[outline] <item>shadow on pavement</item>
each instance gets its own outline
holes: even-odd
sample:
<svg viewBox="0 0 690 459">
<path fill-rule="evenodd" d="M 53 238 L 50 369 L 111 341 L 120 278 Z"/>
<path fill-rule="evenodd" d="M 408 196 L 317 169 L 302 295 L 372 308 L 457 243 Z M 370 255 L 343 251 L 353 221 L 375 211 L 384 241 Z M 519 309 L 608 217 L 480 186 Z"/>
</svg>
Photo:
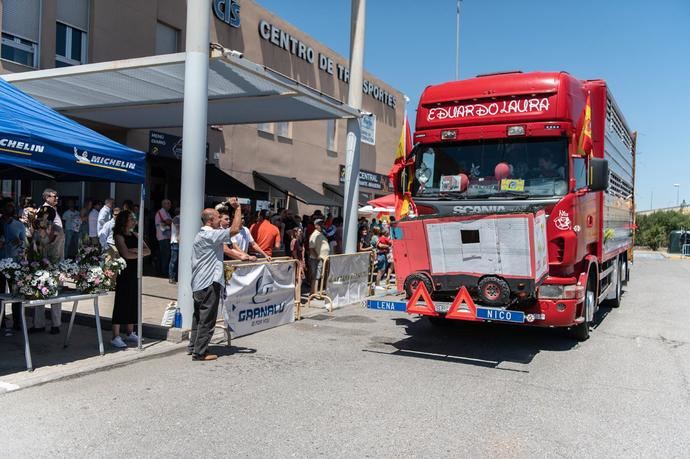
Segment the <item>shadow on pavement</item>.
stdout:
<svg viewBox="0 0 690 459">
<path fill-rule="evenodd" d="M 577 346 L 577 341 L 568 337 L 565 329 L 554 329 L 530 327 L 493 323 L 478 323 L 449 320 L 441 325 L 433 324 L 426 318 L 412 319 L 397 318 L 396 325 L 406 327 L 407 338 L 394 342 L 384 343 L 395 348 L 394 352 L 384 352 L 372 350 L 367 351 L 391 355 L 435 360 L 519 372 L 529 372 L 525 370 L 500 368 L 501 364 L 507 362 L 522 364 L 529 364 L 539 352 L 546 351 L 556 352 L 570 350 Z M 595 324 L 600 323 L 604 316 L 605 311 L 603 307 L 595 319 Z"/>
<path fill-rule="evenodd" d="M 93 357 L 99 356 L 98 341 L 95 328 L 74 325 L 69 346 L 64 348 L 64 341 L 68 326 L 64 323 L 61 328 L 61 334 L 53 335 L 46 332 L 29 335 L 32 359 L 34 368 L 69 364 Z M 24 349 L 24 339 L 21 331 L 14 331 L 12 336 L 0 336 L 0 377 L 26 370 L 26 365 Z M 105 354 L 124 352 L 139 352 L 134 345 L 122 350 L 112 347 L 110 343 L 111 337 L 110 332 L 103 331 L 103 341 Z M 150 339 L 145 339 L 144 348 L 157 342 Z"/>
<path fill-rule="evenodd" d="M 368 352 L 451 362 L 505 370 L 523 372 L 527 371 L 498 367 L 505 362 L 529 364 L 539 352 L 546 351 L 554 352 L 571 350 L 577 346 L 578 342 L 569 336 L 566 328 L 543 328 L 497 323 L 466 322 L 450 320 L 434 324 L 426 318 L 422 317 L 417 319 L 395 318 L 396 325 L 406 327 L 407 338 L 394 342 L 382 342 L 376 343 L 392 346 L 397 350 L 391 352 L 369 349 L 364 350 Z M 600 306 L 590 328 L 596 330 L 613 309 L 607 306 Z M 626 296 L 624 287 L 621 296 Z"/>
<path fill-rule="evenodd" d="M 258 351 L 256 349 L 238 346 L 212 345 L 209 348 L 209 352 L 217 355 L 220 357 L 224 356 L 228 356 L 240 354 L 254 354 Z"/>
</svg>

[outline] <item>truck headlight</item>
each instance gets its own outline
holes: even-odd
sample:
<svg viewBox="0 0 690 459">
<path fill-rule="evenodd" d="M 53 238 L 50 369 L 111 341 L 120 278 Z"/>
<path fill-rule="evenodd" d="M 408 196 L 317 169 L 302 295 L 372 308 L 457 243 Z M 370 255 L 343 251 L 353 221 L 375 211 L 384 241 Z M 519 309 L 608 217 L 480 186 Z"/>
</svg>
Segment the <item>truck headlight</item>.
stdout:
<svg viewBox="0 0 690 459">
<path fill-rule="evenodd" d="M 564 285 L 543 285 L 539 287 L 538 296 L 539 298 L 552 299 L 559 299 L 563 297 L 564 293 Z"/>
</svg>

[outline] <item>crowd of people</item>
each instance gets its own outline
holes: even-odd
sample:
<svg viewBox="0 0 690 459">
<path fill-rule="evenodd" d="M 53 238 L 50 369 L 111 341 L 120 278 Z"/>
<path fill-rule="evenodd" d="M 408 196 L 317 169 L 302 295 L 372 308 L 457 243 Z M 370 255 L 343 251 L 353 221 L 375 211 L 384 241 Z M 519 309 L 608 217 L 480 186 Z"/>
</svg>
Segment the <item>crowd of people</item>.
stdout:
<svg viewBox="0 0 690 459">
<path fill-rule="evenodd" d="M 0 204 L 0 258 L 12 258 L 20 260 L 26 257 L 28 249 L 53 263 L 76 256 L 83 245 L 98 246 L 113 256 L 120 256 L 128 261 L 137 259 L 137 235 L 139 206 L 128 200 L 117 203 L 113 198 L 87 200 L 80 210 L 74 200 L 67 200 L 58 208 L 58 193 L 52 189 L 46 189 L 41 197 L 43 203 L 38 207 L 30 197 L 20 199 L 21 208 L 17 209 L 13 200 L 5 198 Z M 273 213 L 267 210 L 253 211 L 247 206 L 237 205 L 237 212 L 226 202 L 217 205 L 213 210 L 218 213 L 218 229 L 230 229 L 236 213 L 239 219 L 237 228 L 222 246 L 222 259 L 250 262 L 260 259 L 271 260 L 275 257 L 289 257 L 296 260 L 302 285 L 313 294 L 320 290 L 326 259 L 331 255 L 344 253 L 343 219 L 317 210 L 313 214 L 299 216 L 285 208 Z M 174 209 L 171 201 L 165 198 L 151 220 L 156 242 L 152 264 L 157 274 L 175 284 L 178 280 L 180 229 L 179 207 Z M 113 347 L 124 347 L 139 340 L 133 329 L 136 318 L 136 263 L 128 263 L 128 267 L 118 276 L 113 315 Z M 394 273 L 389 221 L 385 219 L 370 221 L 364 217 L 359 220 L 357 249 L 361 252 L 370 252 L 375 265 L 377 286 L 384 278 L 389 280 Z M 27 324 L 31 333 L 46 331 L 44 307 L 36 307 L 26 315 Z M 60 334 L 61 318 L 61 304 L 51 304 L 50 333 Z M 7 280 L 0 275 L 0 288 L 4 291 Z M 153 254 L 145 242 L 143 256 Z M 13 306 L 13 317 L 18 317 L 19 303 Z M 125 326 L 126 334 L 121 334 L 120 325 Z M 15 319 L 13 325 L 15 329 L 21 324 Z"/>
<path fill-rule="evenodd" d="M 343 219 L 317 210 L 311 215 L 298 216 L 288 209 L 279 209 L 274 214 L 267 210 L 253 212 L 241 205 L 241 226 L 238 233 L 223 248 L 225 260 L 254 261 L 261 258 L 270 260 L 275 256 L 289 257 L 297 260 L 301 278 L 314 294 L 318 291 L 323 272 L 325 261 L 329 255 L 344 253 L 343 230 Z M 392 251 L 392 244 L 390 238 L 390 222 L 395 218 L 376 220 L 363 217 L 359 219 L 358 231 L 358 252 L 371 252 L 375 257 L 377 286 L 384 279 L 390 280 L 394 273 Z M 232 217 L 232 213 L 225 202 L 214 207 L 220 214 L 220 227 L 224 229 L 229 228 Z M 173 231 L 179 231 L 179 227 L 173 222 Z"/>
<path fill-rule="evenodd" d="M 272 216 L 266 209 L 255 213 L 242 208 L 235 197 L 226 202 L 204 210 L 201 215 L 201 228 L 194 238 L 192 257 L 192 288 L 194 304 L 194 313 L 188 351 L 193 360 L 204 361 L 216 360 L 217 356 L 207 352 L 213 331 L 223 290 L 224 277 L 223 260 L 234 260 L 251 262 L 261 258 L 271 261 L 275 256 L 283 255 L 296 259 L 300 278 L 306 277 L 314 294 L 320 288 L 319 282 L 324 274 L 325 261 L 332 254 L 343 253 L 343 219 L 318 212 L 299 218 L 287 209 L 281 209 Z M 378 283 L 384 276 L 391 276 L 393 271 L 389 222 L 361 218 L 358 227 L 358 251 L 371 252 L 376 264 Z M 167 215 L 161 211 L 161 221 L 166 222 Z M 164 203 L 163 210 L 168 203 Z"/>
<path fill-rule="evenodd" d="M 114 199 L 96 200 L 87 200 L 79 211 L 74 200 L 65 201 L 61 215 L 58 207 L 59 197 L 57 190 L 46 188 L 42 195 L 43 204 L 38 207 L 30 196 L 20 199 L 21 209 L 17 210 L 12 199 L 7 198 L 0 202 L 0 259 L 10 258 L 20 262 L 36 256 L 55 264 L 67 258 L 74 259 L 83 245 L 96 246 L 109 255 L 122 257 L 127 261 L 137 259 L 137 213 L 139 209 L 132 201 L 124 200 L 118 208 Z M 138 336 L 134 333 L 133 326 L 137 321 L 137 302 L 136 263 L 130 263 L 117 277 L 113 314 L 113 332 L 112 345 L 121 348 L 138 342 Z M 30 308 L 25 317 L 29 333 L 46 332 L 44 306 Z M 61 303 L 51 304 L 50 323 L 50 334 L 59 334 L 61 325 Z M 12 327 L 17 331 L 20 327 L 20 303 L 13 303 L 12 308 Z M 3 292 L 11 287 L 10 281 L 0 275 L 0 288 Z M 9 331 L 8 322 L 2 316 L 0 325 Z M 127 334 L 120 336 L 120 324 L 125 325 Z M 144 244 L 143 256 L 151 254 L 148 246 Z"/>
</svg>

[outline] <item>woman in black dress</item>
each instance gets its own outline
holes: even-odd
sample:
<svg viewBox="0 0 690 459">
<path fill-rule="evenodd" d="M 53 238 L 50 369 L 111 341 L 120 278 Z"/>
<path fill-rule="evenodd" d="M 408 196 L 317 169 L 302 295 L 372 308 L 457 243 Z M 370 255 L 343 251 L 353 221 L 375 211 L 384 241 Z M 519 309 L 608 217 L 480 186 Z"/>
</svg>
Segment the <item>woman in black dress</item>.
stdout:
<svg viewBox="0 0 690 459">
<path fill-rule="evenodd" d="M 132 231 L 137 223 L 131 211 L 122 210 L 116 218 L 113 230 L 115 245 L 121 257 L 127 261 L 127 267 L 117 276 L 112 322 L 113 337 L 111 344 L 117 348 L 126 348 L 128 343 L 137 343 L 139 338 L 133 330 L 134 323 L 138 322 L 137 311 L 137 277 L 138 235 Z M 123 323 L 127 327 L 127 336 L 123 339 L 120 335 L 120 327 Z M 150 250 L 144 242 L 143 256 L 150 256 Z"/>
</svg>

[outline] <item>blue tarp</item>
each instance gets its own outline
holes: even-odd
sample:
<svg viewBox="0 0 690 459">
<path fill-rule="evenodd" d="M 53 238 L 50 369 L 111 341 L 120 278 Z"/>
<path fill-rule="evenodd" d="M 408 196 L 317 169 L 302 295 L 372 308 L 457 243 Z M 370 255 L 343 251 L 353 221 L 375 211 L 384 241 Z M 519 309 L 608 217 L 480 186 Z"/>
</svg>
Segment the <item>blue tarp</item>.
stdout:
<svg viewBox="0 0 690 459">
<path fill-rule="evenodd" d="M 143 183 L 145 179 L 145 153 L 130 148 L 118 143 L 60 114 L 24 93 L 7 82 L 0 78 L 0 179 L 28 177 L 35 170 L 47 173 L 59 180 L 98 180 L 125 183 Z M 2 165 L 15 166 L 3 169 Z"/>
</svg>

